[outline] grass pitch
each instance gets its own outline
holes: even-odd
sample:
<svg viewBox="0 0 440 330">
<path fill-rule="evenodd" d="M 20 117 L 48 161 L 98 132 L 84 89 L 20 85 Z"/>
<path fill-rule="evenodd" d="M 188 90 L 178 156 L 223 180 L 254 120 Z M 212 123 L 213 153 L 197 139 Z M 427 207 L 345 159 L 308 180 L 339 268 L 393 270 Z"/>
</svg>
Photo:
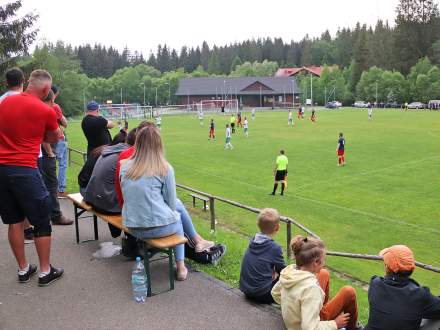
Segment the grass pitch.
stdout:
<svg viewBox="0 0 440 330">
<path fill-rule="evenodd" d="M 295 127 L 287 127 L 287 112 L 257 113 L 255 121 L 251 120 L 250 113 L 243 113 L 249 119 L 249 138 L 245 137 L 241 128 L 232 137 L 233 150 L 224 150 L 225 126 L 229 121 L 228 116 L 206 114 L 203 127 L 195 116 L 162 116 L 162 130 L 167 158 L 175 169 L 177 182 L 216 195 L 258 208 L 269 207 L 277 208 L 281 214 L 292 217 L 318 234 L 325 242 L 329 250 L 346 252 L 376 254 L 383 248 L 395 244 L 406 244 L 412 248 L 417 260 L 440 267 L 440 153 L 440 112 L 375 110 L 373 120 L 369 121 L 366 111 L 349 109 L 335 111 L 317 111 L 317 123 L 310 122 L 310 113 L 306 112 L 306 119 L 298 120 L 294 115 Z M 217 202 L 216 211 L 221 226 L 228 229 L 224 237 L 230 244 L 227 271 L 219 271 L 217 276 L 237 284 L 240 258 L 247 244 L 245 237 L 256 233 L 255 215 Z M 375 274 L 383 274 L 383 265 L 377 262 L 328 257 L 327 262 L 330 267 L 366 282 Z M 289 159 L 288 187 L 284 196 L 268 196 L 273 186 L 274 161 L 280 149 L 284 149 Z M 417 269 L 414 276 L 421 284 L 429 286 L 435 294 L 440 295 L 440 275 Z M 86 141 L 82 134 L 79 123 L 72 123 L 68 129 L 69 146 L 86 151 Z M 339 132 L 343 132 L 346 139 L 346 167 L 337 167 L 336 147 Z M 69 172 L 68 191 L 78 191 L 76 177 L 79 166 L 72 166 Z M 216 119 L 216 141 L 208 141 L 209 119 Z M 285 247 L 285 229 L 283 225 L 277 239 Z M 188 194 L 179 190 L 179 196 L 185 201 L 189 201 Z M 209 233 L 205 223 L 200 223 L 201 229 Z M 207 217 L 202 211 L 199 218 Z"/>
</svg>

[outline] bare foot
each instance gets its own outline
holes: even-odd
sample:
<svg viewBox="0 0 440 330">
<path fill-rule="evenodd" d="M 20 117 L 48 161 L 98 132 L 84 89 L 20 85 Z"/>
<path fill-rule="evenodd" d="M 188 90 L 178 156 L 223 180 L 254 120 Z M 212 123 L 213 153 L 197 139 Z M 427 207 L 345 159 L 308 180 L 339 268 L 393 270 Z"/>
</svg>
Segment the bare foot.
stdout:
<svg viewBox="0 0 440 330">
<path fill-rule="evenodd" d="M 209 249 L 214 246 L 214 242 L 213 241 L 209 241 L 202 239 L 201 241 L 196 244 L 195 249 L 196 252 L 201 252 Z"/>
</svg>

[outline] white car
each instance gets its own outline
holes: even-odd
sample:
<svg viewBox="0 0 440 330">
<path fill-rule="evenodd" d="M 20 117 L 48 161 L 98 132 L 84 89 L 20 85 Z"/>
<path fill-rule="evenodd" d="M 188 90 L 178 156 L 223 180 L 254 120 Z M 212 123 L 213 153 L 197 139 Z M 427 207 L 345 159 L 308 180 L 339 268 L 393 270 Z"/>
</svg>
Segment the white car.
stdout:
<svg viewBox="0 0 440 330">
<path fill-rule="evenodd" d="M 368 104 L 364 101 L 357 101 L 354 103 L 354 107 L 361 108 L 366 108 Z"/>
</svg>

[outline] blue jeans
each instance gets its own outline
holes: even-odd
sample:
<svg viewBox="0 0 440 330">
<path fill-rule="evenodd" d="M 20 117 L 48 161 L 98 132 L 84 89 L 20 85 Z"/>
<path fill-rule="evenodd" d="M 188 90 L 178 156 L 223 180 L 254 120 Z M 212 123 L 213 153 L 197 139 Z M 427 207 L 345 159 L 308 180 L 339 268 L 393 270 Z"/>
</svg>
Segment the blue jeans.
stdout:
<svg viewBox="0 0 440 330">
<path fill-rule="evenodd" d="M 134 236 L 139 239 L 144 239 L 164 237 L 169 236 L 173 234 L 177 234 L 183 237 L 184 233 L 181 220 L 174 223 L 162 226 L 154 227 L 147 229 L 139 229 L 131 228 L 130 233 Z M 184 248 L 184 244 L 180 244 L 175 247 L 175 260 L 180 261 L 184 260 L 185 252 Z"/>
<path fill-rule="evenodd" d="M 60 140 L 55 146 L 55 150 L 56 158 L 58 162 L 58 192 L 65 192 L 66 188 L 66 176 L 68 161 L 68 155 L 67 142 L 64 140 Z"/>
<path fill-rule="evenodd" d="M 181 201 L 181 200 L 177 198 L 176 201 L 176 210 L 180 215 L 183 228 L 185 235 L 192 239 L 197 235 L 197 233 L 193 225 L 192 220 L 184 205 Z"/>
</svg>

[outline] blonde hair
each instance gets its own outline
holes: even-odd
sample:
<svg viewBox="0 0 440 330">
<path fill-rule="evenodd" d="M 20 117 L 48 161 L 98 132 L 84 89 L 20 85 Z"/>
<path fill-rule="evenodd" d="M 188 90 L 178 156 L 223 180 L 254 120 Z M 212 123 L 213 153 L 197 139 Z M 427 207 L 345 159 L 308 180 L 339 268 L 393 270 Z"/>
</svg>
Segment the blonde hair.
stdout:
<svg viewBox="0 0 440 330">
<path fill-rule="evenodd" d="M 150 125 L 143 128 L 137 132 L 135 146 L 135 151 L 130 160 L 134 161 L 126 173 L 126 177 L 132 180 L 136 180 L 144 176 L 155 176 L 166 177 L 168 170 L 168 163 L 164 156 L 163 146 L 159 131 L 154 125 Z"/>
<path fill-rule="evenodd" d="M 293 238 L 291 242 L 290 247 L 294 254 L 297 266 L 299 267 L 311 264 L 315 260 L 324 256 L 325 254 L 325 246 L 323 242 L 319 239 L 314 238 L 310 237 L 305 237 L 298 235 Z"/>
<path fill-rule="evenodd" d="M 40 69 L 39 69 L 32 71 L 32 72 L 29 79 L 29 84 L 35 86 L 39 86 L 47 84 L 51 84 L 52 81 L 52 77 L 48 71 Z"/>
<path fill-rule="evenodd" d="M 266 208 L 261 210 L 258 216 L 257 221 L 258 226 L 260 230 L 263 234 L 272 234 L 276 229 L 277 224 L 279 224 L 280 217 L 278 212 L 276 209 L 270 208 Z"/>
</svg>

